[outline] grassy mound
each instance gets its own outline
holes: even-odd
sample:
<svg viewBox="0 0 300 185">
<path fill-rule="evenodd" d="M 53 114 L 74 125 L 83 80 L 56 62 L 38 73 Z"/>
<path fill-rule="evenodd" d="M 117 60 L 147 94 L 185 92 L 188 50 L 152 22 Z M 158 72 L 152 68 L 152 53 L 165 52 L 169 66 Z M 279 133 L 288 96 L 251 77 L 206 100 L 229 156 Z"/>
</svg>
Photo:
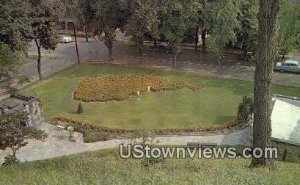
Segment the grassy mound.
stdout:
<svg viewBox="0 0 300 185">
<path fill-rule="evenodd" d="M 82 81 L 77 88 L 74 93 L 74 99 L 85 102 L 93 102 L 97 101 L 102 102 L 117 100 L 123 100 L 127 99 L 131 96 L 136 95 L 138 91 L 142 93 L 147 91 L 149 86 L 151 89 L 151 91 L 173 90 L 177 90 L 186 87 L 192 90 L 200 90 L 201 86 L 197 84 L 191 84 L 185 83 L 181 81 L 170 81 L 159 77 L 148 75 L 110 75 L 108 76 L 100 77 L 88 78 Z"/>
<path fill-rule="evenodd" d="M 270 171 L 264 168 L 253 169 L 249 169 L 250 160 L 238 159 L 184 159 L 180 160 L 172 159 L 168 159 L 161 163 L 154 164 L 147 167 L 141 165 L 141 160 L 127 159 L 129 160 L 120 159 L 116 151 L 101 151 L 96 152 L 59 158 L 45 161 L 28 162 L 23 164 L 5 167 L 0 167 L 0 184 L 21 184 L 25 185 L 38 184 L 62 184 L 66 185 L 70 184 L 200 184 L 220 184 L 224 185 L 231 184 L 290 184 L 299 184 L 300 178 L 300 165 L 293 163 L 285 163 L 276 161 L 276 171 Z"/>
</svg>

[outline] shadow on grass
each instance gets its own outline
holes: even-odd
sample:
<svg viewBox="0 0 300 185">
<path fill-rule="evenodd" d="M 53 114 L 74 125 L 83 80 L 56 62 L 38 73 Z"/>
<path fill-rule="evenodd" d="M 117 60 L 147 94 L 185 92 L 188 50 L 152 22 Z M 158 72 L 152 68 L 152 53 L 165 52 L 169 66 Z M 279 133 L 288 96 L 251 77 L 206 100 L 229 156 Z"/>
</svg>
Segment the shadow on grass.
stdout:
<svg viewBox="0 0 300 185">
<path fill-rule="evenodd" d="M 214 120 L 212 124 L 217 125 L 215 126 L 219 126 L 222 125 L 228 121 L 233 120 L 237 117 L 235 116 L 217 116 L 215 120 Z"/>
</svg>

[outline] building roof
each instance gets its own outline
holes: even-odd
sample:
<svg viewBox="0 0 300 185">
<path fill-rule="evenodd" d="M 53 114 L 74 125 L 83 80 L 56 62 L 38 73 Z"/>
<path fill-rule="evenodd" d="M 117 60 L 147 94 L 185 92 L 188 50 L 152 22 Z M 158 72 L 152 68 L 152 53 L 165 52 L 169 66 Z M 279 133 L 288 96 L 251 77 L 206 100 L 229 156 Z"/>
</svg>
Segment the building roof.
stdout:
<svg viewBox="0 0 300 185">
<path fill-rule="evenodd" d="M 33 101 L 37 101 L 38 100 L 36 97 L 30 96 L 18 95 L 14 95 L 12 96 L 4 99 L 0 101 L 0 112 L 5 113 L 13 113 L 15 112 L 24 110 L 25 106 L 32 103 Z"/>
<path fill-rule="evenodd" d="M 300 144 L 300 99 L 298 98 L 282 96 L 278 95 L 274 95 L 273 97 L 273 101 L 274 103 L 271 117 L 272 125 L 272 137 L 273 139 L 291 143 Z"/>
</svg>

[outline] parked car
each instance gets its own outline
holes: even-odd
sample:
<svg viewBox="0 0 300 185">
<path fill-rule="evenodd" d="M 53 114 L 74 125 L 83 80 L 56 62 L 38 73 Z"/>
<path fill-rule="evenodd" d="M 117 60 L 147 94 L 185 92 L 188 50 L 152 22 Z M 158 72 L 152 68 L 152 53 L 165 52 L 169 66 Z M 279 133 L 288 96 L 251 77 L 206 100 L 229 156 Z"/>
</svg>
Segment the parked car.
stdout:
<svg viewBox="0 0 300 185">
<path fill-rule="evenodd" d="M 61 37 L 60 35 L 59 42 L 62 43 L 68 43 L 72 42 L 72 37 L 70 36 L 62 35 Z"/>
<path fill-rule="evenodd" d="M 300 66 L 298 61 L 288 60 L 287 60 L 283 62 L 279 62 L 277 63 L 275 68 L 273 69 L 276 71 L 285 72 L 289 72 L 300 73 Z"/>
<path fill-rule="evenodd" d="M 166 54 L 170 53 L 170 49 L 168 43 L 164 42 L 160 43 L 159 42 L 156 46 L 154 45 L 150 46 L 151 51 L 166 53 L 168 53 Z"/>
</svg>

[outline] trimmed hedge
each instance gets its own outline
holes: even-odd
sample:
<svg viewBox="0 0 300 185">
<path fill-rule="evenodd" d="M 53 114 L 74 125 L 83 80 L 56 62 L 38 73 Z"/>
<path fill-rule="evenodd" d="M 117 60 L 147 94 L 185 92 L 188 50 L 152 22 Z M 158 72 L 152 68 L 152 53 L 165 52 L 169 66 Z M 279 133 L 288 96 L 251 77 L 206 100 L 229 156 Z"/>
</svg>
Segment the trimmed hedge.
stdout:
<svg viewBox="0 0 300 185">
<path fill-rule="evenodd" d="M 244 96 L 242 102 L 239 104 L 238 109 L 237 117 L 238 121 L 242 123 L 242 122 L 246 122 L 249 121 L 249 116 L 253 114 L 254 104 L 253 99 L 250 97 Z"/>
<path fill-rule="evenodd" d="M 103 141 L 111 139 L 128 137 L 131 134 L 143 131 L 144 130 L 136 129 L 132 130 L 122 129 L 118 129 L 103 127 L 90 123 L 72 119 L 62 116 L 60 116 L 55 118 L 50 122 L 54 125 L 58 125 L 60 121 L 61 122 L 68 124 L 68 126 L 73 126 L 76 132 L 80 132 L 83 134 L 84 138 L 84 142 L 88 143 L 100 141 Z M 175 129 L 155 129 L 149 130 L 152 132 L 157 135 L 167 135 L 180 134 L 189 133 L 206 132 L 210 132 L 219 131 L 224 129 L 228 129 L 238 125 L 239 123 L 236 119 L 235 120 L 231 120 L 227 122 L 220 126 L 211 127 L 205 128 L 185 128 L 179 129 L 181 128 Z"/>
<path fill-rule="evenodd" d="M 107 76 L 99 77 L 88 78 L 82 81 L 77 88 L 74 93 L 74 99 L 85 102 L 104 102 L 116 100 L 126 100 L 131 96 L 136 95 L 138 91 L 142 93 L 147 91 L 149 85 L 151 87 L 151 91 L 155 92 L 165 90 L 174 90 L 181 89 L 185 87 L 195 91 L 199 90 L 203 87 L 201 85 L 192 83 L 187 83 L 180 81 L 169 81 L 164 79 L 160 77 L 149 75 L 144 74 L 142 75 L 129 75 L 125 76 L 117 75 L 111 75 Z"/>
</svg>

